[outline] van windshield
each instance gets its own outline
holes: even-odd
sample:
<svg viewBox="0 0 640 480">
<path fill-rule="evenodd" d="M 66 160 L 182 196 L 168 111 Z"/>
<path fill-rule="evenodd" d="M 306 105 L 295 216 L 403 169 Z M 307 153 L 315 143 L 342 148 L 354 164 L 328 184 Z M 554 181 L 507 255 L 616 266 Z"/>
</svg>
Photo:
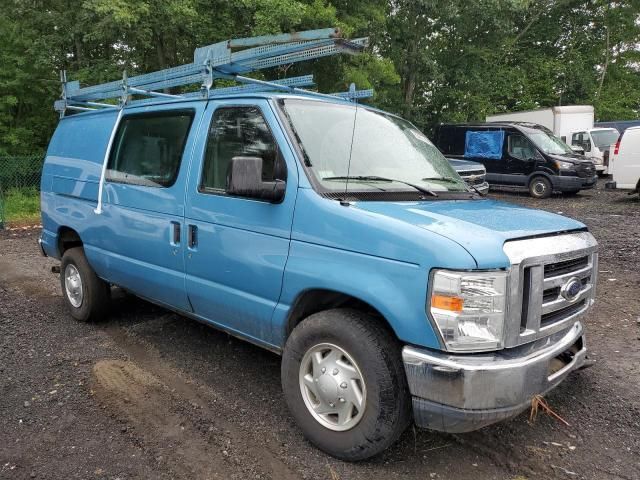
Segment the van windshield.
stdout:
<svg viewBox="0 0 640 480">
<path fill-rule="evenodd" d="M 343 105 L 304 99 L 285 99 L 281 103 L 303 153 L 305 164 L 322 187 L 330 191 L 416 191 L 436 196 L 440 192 L 468 192 L 466 185 L 439 150 L 429 141 L 425 135 L 409 122 L 388 114 L 352 104 Z"/>
<path fill-rule="evenodd" d="M 605 130 L 599 130 L 591 131 L 591 135 L 594 142 L 597 147 L 601 150 L 606 149 L 610 147 L 616 143 L 619 137 L 619 132 L 615 129 L 607 129 Z"/>
<path fill-rule="evenodd" d="M 529 138 L 539 149 L 548 154 L 556 154 L 561 155 L 574 153 L 568 145 L 558 138 L 553 135 L 541 130 L 537 130 L 535 131 L 528 131 L 527 135 Z"/>
</svg>

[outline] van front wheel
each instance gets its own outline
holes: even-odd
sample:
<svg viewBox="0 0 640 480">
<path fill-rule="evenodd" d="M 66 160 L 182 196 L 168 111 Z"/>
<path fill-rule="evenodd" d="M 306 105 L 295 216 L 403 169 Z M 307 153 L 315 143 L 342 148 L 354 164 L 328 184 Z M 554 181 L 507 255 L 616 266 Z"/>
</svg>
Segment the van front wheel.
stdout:
<svg viewBox="0 0 640 480">
<path fill-rule="evenodd" d="M 77 320 L 86 322 L 91 321 L 98 321 L 104 318 L 106 314 L 110 297 L 110 289 L 108 284 L 98 277 L 88 262 L 82 247 L 73 247 L 64 252 L 61 263 L 60 274 L 60 279 L 64 301 L 72 317 Z"/>
<path fill-rule="evenodd" d="M 408 425 L 411 413 L 410 400 L 399 344 L 391 332 L 384 328 L 379 319 L 356 310 L 334 309 L 311 315 L 295 328 L 286 343 L 282 361 L 282 385 L 289 409 L 308 440 L 322 450 L 339 459 L 350 461 L 362 460 L 378 454 L 395 442 Z"/>
<path fill-rule="evenodd" d="M 547 178 L 540 176 L 534 178 L 530 181 L 529 188 L 529 192 L 532 197 L 541 199 L 548 198 L 552 193 L 552 187 L 551 183 Z"/>
</svg>

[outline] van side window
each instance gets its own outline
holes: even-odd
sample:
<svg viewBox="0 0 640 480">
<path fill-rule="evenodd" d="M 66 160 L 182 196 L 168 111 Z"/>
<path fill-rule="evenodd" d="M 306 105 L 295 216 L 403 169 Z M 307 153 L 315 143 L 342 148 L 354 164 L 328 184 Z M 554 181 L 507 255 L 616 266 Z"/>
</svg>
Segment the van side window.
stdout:
<svg viewBox="0 0 640 480">
<path fill-rule="evenodd" d="M 508 152 L 511 156 L 519 159 L 524 160 L 535 158 L 536 151 L 532 144 L 525 136 L 517 134 L 511 134 L 508 138 Z"/>
<path fill-rule="evenodd" d="M 149 114 L 132 115 L 123 117 L 120 123 L 108 161 L 105 179 L 114 182 L 157 187 L 169 187 L 174 184 L 177 177 L 190 126 L 194 115 L 194 111 L 168 111 Z"/>
<path fill-rule="evenodd" d="M 228 167 L 233 157 L 241 156 L 250 157 L 260 157 L 263 161 L 262 180 L 271 181 L 277 178 L 282 179 L 286 175 L 286 171 L 282 172 L 284 165 L 278 146 L 259 108 L 250 107 L 226 107 L 218 109 L 214 114 L 209 130 L 200 187 L 201 191 L 214 191 L 218 193 L 225 190 Z"/>
</svg>

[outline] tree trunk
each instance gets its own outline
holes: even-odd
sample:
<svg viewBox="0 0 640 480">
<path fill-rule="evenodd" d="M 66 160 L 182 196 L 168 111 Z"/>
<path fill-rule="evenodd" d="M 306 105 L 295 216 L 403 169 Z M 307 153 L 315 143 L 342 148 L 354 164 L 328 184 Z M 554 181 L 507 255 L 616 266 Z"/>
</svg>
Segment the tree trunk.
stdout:
<svg viewBox="0 0 640 480">
<path fill-rule="evenodd" d="M 164 41 L 162 35 L 155 32 L 155 29 L 153 32 L 153 36 L 155 43 L 157 59 L 158 59 L 158 65 L 160 70 L 167 68 L 168 64 L 167 57 L 167 53 L 165 48 Z M 165 93 L 170 93 L 169 88 L 164 88 L 163 91 Z"/>
<path fill-rule="evenodd" d="M 405 117 L 409 117 L 412 110 L 417 80 L 416 63 L 416 58 L 418 51 L 418 38 L 415 34 L 409 39 L 409 43 L 407 46 L 407 55 L 404 68 L 404 73 L 402 81 L 403 104 L 403 114 Z M 414 24 L 414 32 L 417 32 L 417 26 Z"/>
<path fill-rule="evenodd" d="M 80 66 L 81 68 L 84 57 L 83 52 L 83 47 L 82 40 L 78 34 L 74 34 L 73 36 L 74 44 L 74 51 L 76 63 L 79 68 Z"/>
<path fill-rule="evenodd" d="M 605 60 L 600 78 L 598 90 L 596 96 L 597 100 L 600 97 L 608 67 L 609 62 L 610 58 L 610 34 L 609 29 L 607 25 L 605 25 L 606 33 L 606 43 L 605 56 Z M 608 13 L 608 7 L 607 10 Z"/>
</svg>

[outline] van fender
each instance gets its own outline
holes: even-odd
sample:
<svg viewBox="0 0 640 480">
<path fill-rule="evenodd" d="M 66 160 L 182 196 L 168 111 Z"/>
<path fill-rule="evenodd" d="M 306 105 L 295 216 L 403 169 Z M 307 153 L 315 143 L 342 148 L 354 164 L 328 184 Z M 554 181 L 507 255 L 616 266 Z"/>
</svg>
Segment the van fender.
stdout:
<svg viewBox="0 0 640 480">
<path fill-rule="evenodd" d="M 375 310 L 384 318 L 397 337 L 402 341 L 433 348 L 440 348 L 439 336 L 434 329 L 426 312 L 428 270 L 415 264 L 302 242 L 292 241 L 290 254 L 284 274 L 282 295 L 272 317 L 272 333 L 273 343 L 283 347 L 290 329 L 289 314 L 299 298 L 310 290 L 323 290 L 340 295 L 344 295 L 363 303 Z"/>
</svg>

